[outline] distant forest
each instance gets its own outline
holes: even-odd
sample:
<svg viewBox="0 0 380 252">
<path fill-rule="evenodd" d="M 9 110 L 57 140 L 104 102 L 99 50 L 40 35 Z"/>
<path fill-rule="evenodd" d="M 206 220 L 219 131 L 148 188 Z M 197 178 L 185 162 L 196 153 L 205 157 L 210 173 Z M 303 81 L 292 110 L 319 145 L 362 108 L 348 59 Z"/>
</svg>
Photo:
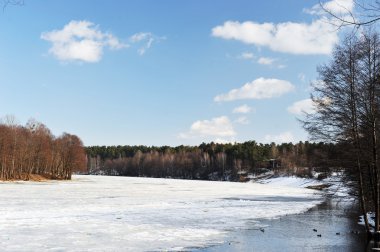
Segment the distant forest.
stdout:
<svg viewBox="0 0 380 252">
<path fill-rule="evenodd" d="M 82 142 L 77 136 L 65 133 L 59 137 L 55 137 L 45 125 L 34 120 L 29 120 L 25 126 L 16 124 L 14 117 L 8 116 L 0 123 L 0 180 L 34 180 L 35 177 L 53 179 L 71 179 L 72 172 L 86 171 L 86 157 Z"/>
<path fill-rule="evenodd" d="M 209 180 L 223 180 L 238 181 L 244 180 L 243 174 L 260 172 L 267 169 L 292 173 L 297 173 L 307 176 L 311 174 L 305 174 L 305 167 L 316 168 L 322 171 L 326 171 L 332 168 L 346 167 L 345 160 L 350 159 L 344 155 L 345 146 L 334 144 L 300 142 L 296 144 L 286 143 L 278 145 L 274 144 L 259 144 L 254 141 L 247 142 L 231 144 L 203 143 L 198 146 L 182 146 L 172 147 L 166 146 L 158 147 L 136 146 L 96 146 L 86 147 L 88 173 L 93 174 L 124 176 L 166 177 L 177 178 Z M 312 169 L 307 169 L 306 173 L 310 173 Z"/>
</svg>

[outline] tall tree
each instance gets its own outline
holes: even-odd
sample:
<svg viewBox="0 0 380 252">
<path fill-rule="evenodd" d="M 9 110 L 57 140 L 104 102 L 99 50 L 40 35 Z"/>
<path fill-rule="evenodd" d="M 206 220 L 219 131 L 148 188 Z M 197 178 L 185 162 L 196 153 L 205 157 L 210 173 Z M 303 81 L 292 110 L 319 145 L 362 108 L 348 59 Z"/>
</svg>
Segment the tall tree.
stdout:
<svg viewBox="0 0 380 252">
<path fill-rule="evenodd" d="M 336 47 L 331 62 L 318 68 L 320 83 L 313 88 L 312 99 L 316 108 L 316 113 L 308 115 L 304 123 L 305 128 L 313 138 L 329 142 L 344 143 L 353 153 L 351 163 L 356 168 L 358 181 L 358 192 L 361 208 L 364 216 L 367 233 L 370 234 L 370 228 L 366 213 L 370 208 L 375 214 L 375 224 L 374 229 L 376 234 L 380 234 L 380 189 L 378 153 L 379 145 L 378 137 L 379 131 L 379 111 L 380 103 L 379 98 L 380 78 L 380 51 L 379 34 L 368 31 L 358 35 L 346 37 L 342 44 Z"/>
</svg>

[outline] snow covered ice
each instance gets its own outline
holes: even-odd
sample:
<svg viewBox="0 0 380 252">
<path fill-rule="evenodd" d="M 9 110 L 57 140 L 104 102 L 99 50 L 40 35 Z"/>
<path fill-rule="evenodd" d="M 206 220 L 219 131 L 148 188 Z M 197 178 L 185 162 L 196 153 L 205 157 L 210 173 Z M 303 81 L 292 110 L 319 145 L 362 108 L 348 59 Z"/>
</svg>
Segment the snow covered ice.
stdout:
<svg viewBox="0 0 380 252">
<path fill-rule="evenodd" d="M 137 251 L 180 250 L 184 248 L 202 247 L 223 242 L 226 236 L 231 230 L 249 228 L 261 226 L 257 220 L 261 218 L 271 218 L 303 212 L 322 201 L 321 195 L 312 190 L 294 186 L 251 183 L 216 182 L 145 178 L 90 176 L 74 176 L 72 181 L 26 182 L 0 182 L 0 246 L 2 251 Z"/>
</svg>

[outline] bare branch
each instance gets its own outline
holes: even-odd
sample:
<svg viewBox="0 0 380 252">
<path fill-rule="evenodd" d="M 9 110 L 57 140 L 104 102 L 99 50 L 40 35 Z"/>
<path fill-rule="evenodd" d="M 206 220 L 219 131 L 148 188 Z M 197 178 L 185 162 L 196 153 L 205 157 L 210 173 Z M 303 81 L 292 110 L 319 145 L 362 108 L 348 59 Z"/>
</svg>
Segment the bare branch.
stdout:
<svg viewBox="0 0 380 252">
<path fill-rule="evenodd" d="M 325 7 L 322 1 L 319 1 L 319 5 L 322 10 L 329 16 L 334 20 L 335 20 L 341 23 L 339 25 L 333 24 L 341 28 L 347 26 L 353 26 L 357 28 L 361 26 L 368 26 L 373 24 L 380 20 L 380 3 L 378 0 L 373 4 L 365 4 L 356 0 L 353 1 L 360 14 L 355 15 L 352 11 L 347 8 L 343 6 L 339 5 L 344 11 L 345 14 L 337 14 Z"/>
</svg>

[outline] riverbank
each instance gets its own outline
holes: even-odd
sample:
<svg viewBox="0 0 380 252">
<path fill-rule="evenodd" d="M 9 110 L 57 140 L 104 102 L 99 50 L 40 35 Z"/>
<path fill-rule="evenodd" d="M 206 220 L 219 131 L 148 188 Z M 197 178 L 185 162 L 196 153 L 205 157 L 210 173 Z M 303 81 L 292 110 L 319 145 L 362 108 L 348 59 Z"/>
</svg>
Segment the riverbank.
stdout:
<svg viewBox="0 0 380 252">
<path fill-rule="evenodd" d="M 198 250 L 203 252 L 230 251 L 264 251 L 268 252 L 275 251 L 345 251 L 366 251 L 366 239 L 363 226 L 359 225 L 357 221 L 359 213 L 355 202 L 350 199 L 346 199 L 342 197 L 327 196 L 324 202 L 301 214 L 289 215 L 274 219 L 260 219 L 245 230 L 241 230 L 231 233 L 226 242 L 221 245 Z"/>
</svg>

